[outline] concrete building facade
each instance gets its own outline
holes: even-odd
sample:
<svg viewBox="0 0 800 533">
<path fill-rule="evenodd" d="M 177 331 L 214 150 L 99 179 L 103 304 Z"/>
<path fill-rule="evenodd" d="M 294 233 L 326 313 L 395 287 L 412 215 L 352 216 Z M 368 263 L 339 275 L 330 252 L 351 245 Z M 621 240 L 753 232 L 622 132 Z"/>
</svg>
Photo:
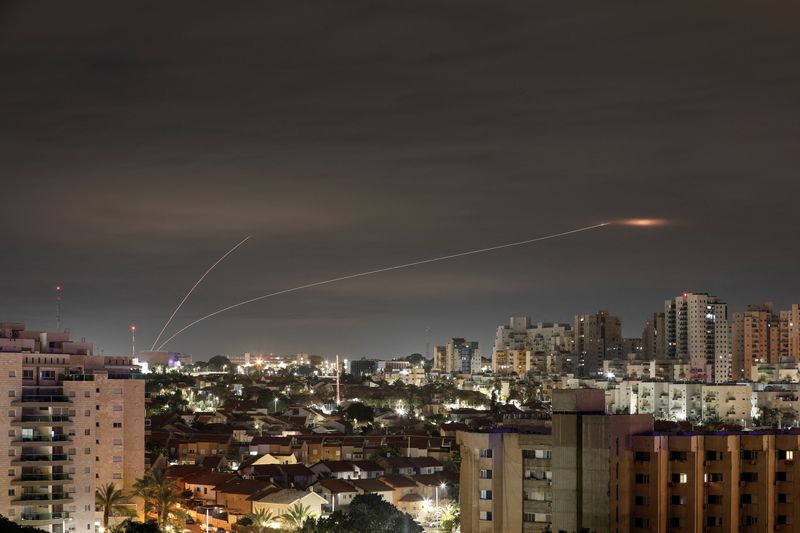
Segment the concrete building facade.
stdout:
<svg viewBox="0 0 800 533">
<path fill-rule="evenodd" d="M 665 326 L 667 333 L 666 356 L 672 358 L 688 360 L 691 370 L 691 378 L 711 382 L 723 383 L 732 379 L 732 358 L 730 344 L 730 330 L 727 312 L 727 304 L 718 298 L 705 293 L 685 293 L 673 299 L 665 301 Z"/>
<path fill-rule="evenodd" d="M 129 494 L 136 479 L 144 475 L 144 381 L 133 378 L 133 361 L 131 356 L 94 356 L 85 342 L 79 351 L 61 334 L 42 333 L 43 342 L 38 342 L 24 351 L 0 353 L 0 382 L 4 391 L 0 396 L 0 411 L 6 414 L 0 421 L 0 431 L 8 440 L 8 453 L 0 454 L 0 469 L 8 474 L 0 478 L 0 512 L 13 521 L 55 533 L 70 531 L 95 531 L 95 488 L 110 482 Z M 26 333 L 22 324 L 0 324 L 0 333 L 6 339 L 20 339 Z"/>
<path fill-rule="evenodd" d="M 611 315 L 605 310 L 601 310 L 593 314 L 576 315 L 575 319 L 574 332 L 574 350 L 576 362 L 575 374 L 584 377 L 596 377 L 602 373 L 604 360 L 617 359 L 621 354 L 623 338 L 621 321 L 618 317 Z"/>
</svg>

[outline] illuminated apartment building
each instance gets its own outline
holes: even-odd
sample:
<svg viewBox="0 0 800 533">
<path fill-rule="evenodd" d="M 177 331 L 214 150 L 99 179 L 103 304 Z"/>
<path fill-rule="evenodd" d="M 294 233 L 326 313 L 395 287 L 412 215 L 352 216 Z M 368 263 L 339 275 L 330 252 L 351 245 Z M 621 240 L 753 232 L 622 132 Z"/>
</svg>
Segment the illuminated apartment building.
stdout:
<svg viewBox="0 0 800 533">
<path fill-rule="evenodd" d="M 665 308 L 666 356 L 673 359 L 688 360 L 691 370 L 691 378 L 710 382 L 723 383 L 732 379 L 732 367 L 730 343 L 730 335 L 726 304 L 716 297 L 703 293 L 685 293 L 672 300 L 666 300 Z"/>
<path fill-rule="evenodd" d="M 6 440 L 6 453 L 0 454 L 0 484 L 0 513 L 20 524 L 33 526 L 54 533 L 95 530 L 95 488 L 111 482 L 128 494 L 134 482 L 144 474 L 144 381 L 132 378 L 132 357 L 93 356 L 91 344 L 70 341 L 67 333 L 50 333 L 25 330 L 24 324 L 0 322 L 0 412 L 5 414 L 0 420 L 0 432 Z"/>
<path fill-rule="evenodd" d="M 678 434 L 651 433 L 633 436 L 633 488 L 630 496 L 633 504 L 633 532 L 707 532 L 711 533 L 796 531 L 800 524 L 800 470 L 800 432 L 753 431 L 749 432 L 688 433 Z"/>
<path fill-rule="evenodd" d="M 745 312 L 734 313 L 732 324 L 732 361 L 731 378 L 735 380 L 753 380 L 752 367 L 769 362 L 774 364 L 779 362 L 779 319 L 773 312 L 772 302 L 760 305 L 750 305 Z"/>
</svg>

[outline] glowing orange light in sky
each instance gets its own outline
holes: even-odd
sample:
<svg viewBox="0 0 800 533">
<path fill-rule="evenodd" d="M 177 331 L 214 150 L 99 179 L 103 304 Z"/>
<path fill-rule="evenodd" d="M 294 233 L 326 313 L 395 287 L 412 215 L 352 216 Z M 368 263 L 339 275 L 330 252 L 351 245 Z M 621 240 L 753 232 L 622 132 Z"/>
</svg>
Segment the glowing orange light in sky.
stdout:
<svg viewBox="0 0 800 533">
<path fill-rule="evenodd" d="M 635 219 L 625 219 L 616 222 L 621 225 L 632 226 L 645 227 L 662 226 L 666 225 L 670 222 L 665 219 L 654 219 L 639 218 Z"/>
</svg>

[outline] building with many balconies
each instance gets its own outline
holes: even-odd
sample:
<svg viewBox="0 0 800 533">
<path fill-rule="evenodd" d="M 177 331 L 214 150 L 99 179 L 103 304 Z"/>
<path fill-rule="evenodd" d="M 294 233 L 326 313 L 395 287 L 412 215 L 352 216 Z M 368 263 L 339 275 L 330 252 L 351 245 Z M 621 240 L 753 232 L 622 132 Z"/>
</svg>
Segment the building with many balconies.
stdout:
<svg viewBox="0 0 800 533">
<path fill-rule="evenodd" d="M 29 331 L 20 323 L 0 323 L 0 411 L 7 416 L 0 417 L 0 434 L 7 438 L 7 453 L 0 454 L 0 471 L 8 473 L 0 477 L 0 513 L 19 524 L 32 526 L 54 533 L 70 531 L 95 531 L 95 489 L 109 482 L 129 494 L 136 479 L 144 475 L 144 381 L 135 378 L 131 356 L 94 356 L 91 344 L 70 342 L 68 334 Z"/>
</svg>

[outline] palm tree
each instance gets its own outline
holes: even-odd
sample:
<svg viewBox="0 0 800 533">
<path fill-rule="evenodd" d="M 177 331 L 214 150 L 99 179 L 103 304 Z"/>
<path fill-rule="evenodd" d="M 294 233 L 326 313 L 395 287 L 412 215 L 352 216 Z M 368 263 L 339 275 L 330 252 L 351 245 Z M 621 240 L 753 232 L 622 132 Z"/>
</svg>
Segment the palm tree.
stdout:
<svg viewBox="0 0 800 533">
<path fill-rule="evenodd" d="M 103 526 L 107 531 L 109 520 L 113 516 L 126 516 L 130 515 L 130 511 L 125 505 L 127 499 L 123 492 L 117 489 L 113 482 L 102 486 L 95 491 L 95 500 L 97 508 L 103 512 Z"/>
<path fill-rule="evenodd" d="M 248 527 L 248 531 L 252 531 L 254 533 L 267 533 L 268 529 L 272 529 L 271 525 L 275 518 L 272 512 L 263 508 L 261 508 L 245 516 L 251 522 L 251 526 Z"/>
<path fill-rule="evenodd" d="M 177 508 L 182 498 L 182 492 L 175 481 L 167 477 L 166 468 L 150 470 L 142 479 L 137 480 L 134 485 L 134 494 L 144 499 L 144 512 L 146 517 L 152 513 L 155 514 L 158 526 L 163 529 L 167 524 L 170 518 L 180 517 L 181 513 Z"/>
<path fill-rule="evenodd" d="M 312 517 L 311 508 L 300 503 L 296 503 L 288 508 L 286 513 L 280 516 L 280 518 L 292 532 L 301 529 L 305 521 Z"/>
</svg>

